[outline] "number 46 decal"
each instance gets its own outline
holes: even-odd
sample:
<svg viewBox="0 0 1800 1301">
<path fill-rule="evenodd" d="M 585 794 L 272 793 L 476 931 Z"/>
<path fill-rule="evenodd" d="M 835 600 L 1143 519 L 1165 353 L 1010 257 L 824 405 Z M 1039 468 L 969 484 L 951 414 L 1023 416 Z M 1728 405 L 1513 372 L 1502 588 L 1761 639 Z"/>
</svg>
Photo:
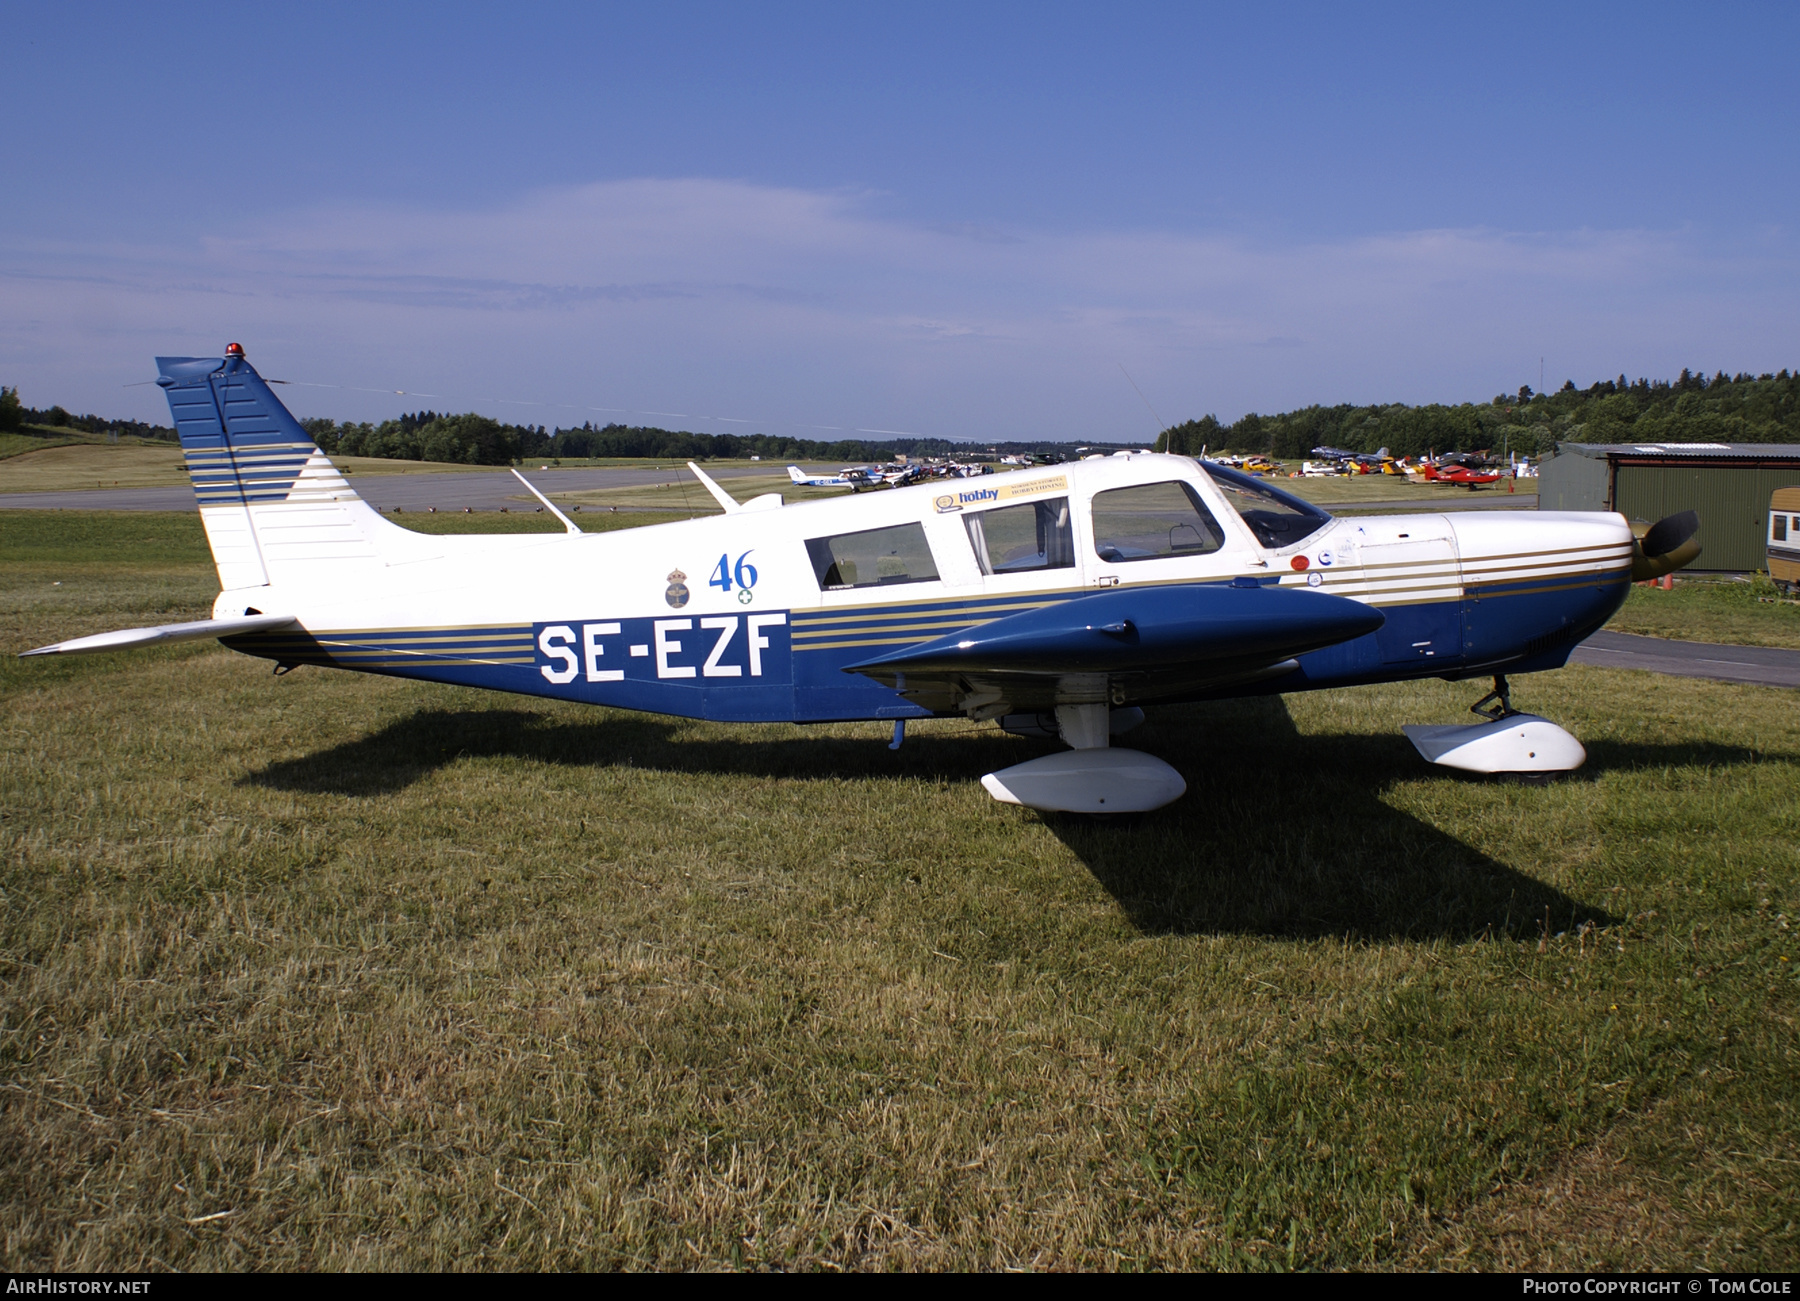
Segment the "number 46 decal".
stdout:
<svg viewBox="0 0 1800 1301">
<path fill-rule="evenodd" d="M 728 554 L 722 554 L 708 585 L 727 593 L 732 590 L 734 580 L 739 589 L 738 600 L 746 605 L 752 601 L 752 591 L 759 578 L 755 567 L 746 562 L 752 551 L 747 551 L 738 557 L 734 567 L 730 562 Z"/>
</svg>

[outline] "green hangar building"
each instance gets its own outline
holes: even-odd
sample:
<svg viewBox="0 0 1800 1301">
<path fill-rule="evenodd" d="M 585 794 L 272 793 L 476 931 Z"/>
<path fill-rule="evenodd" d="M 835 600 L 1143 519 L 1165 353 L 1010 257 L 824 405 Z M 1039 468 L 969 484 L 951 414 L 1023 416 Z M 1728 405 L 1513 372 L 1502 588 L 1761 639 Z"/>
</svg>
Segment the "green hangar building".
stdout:
<svg viewBox="0 0 1800 1301">
<path fill-rule="evenodd" d="M 1747 572 L 1766 568 L 1767 523 L 1771 494 L 1778 488 L 1800 485 L 1800 444 L 1588 444 L 1564 442 L 1541 465 L 1538 481 L 1538 509 L 1566 511 L 1617 511 L 1630 520 L 1652 522 L 1681 511 L 1693 509 L 1700 516 L 1702 552 L 1696 570 Z"/>
</svg>

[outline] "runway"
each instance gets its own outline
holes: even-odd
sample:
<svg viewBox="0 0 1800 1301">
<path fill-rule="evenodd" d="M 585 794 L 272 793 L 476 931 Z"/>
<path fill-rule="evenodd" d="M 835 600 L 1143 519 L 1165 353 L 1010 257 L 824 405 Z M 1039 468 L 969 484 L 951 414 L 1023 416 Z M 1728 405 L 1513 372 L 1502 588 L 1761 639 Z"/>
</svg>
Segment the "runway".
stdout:
<svg viewBox="0 0 1800 1301">
<path fill-rule="evenodd" d="M 386 474 L 351 477 L 352 487 L 365 501 L 381 511 L 495 511 L 536 503 L 504 468 L 457 473 Z M 0 493 L 0 509 L 183 511 L 198 509 L 190 486 Z M 690 489 L 695 511 L 711 511 L 711 499 L 682 464 L 658 469 L 584 468 L 523 472 L 549 496 L 599 489 L 681 484 Z M 1392 512 L 1536 509 L 1536 494 L 1463 494 L 1453 497 L 1447 493 L 1443 499 L 1323 503 L 1324 509 L 1339 515 Z M 716 480 L 781 473 L 785 466 L 729 467 L 707 471 Z M 832 472 L 804 466 L 810 472 Z"/>
<path fill-rule="evenodd" d="M 1602 631 L 1590 637 L 1573 652 L 1569 662 L 1611 668 L 1637 669 L 1671 675 L 1768 686 L 1800 687 L 1800 650 L 1688 642 Z"/>
<path fill-rule="evenodd" d="M 351 476 L 351 484 L 358 495 L 378 510 L 412 512 L 514 509 L 537 503 L 506 469 L 488 469 L 463 473 L 422 473 Z M 96 489 L 0 494 L 0 509 L 190 511 L 198 509 L 191 485 L 120 489 Z M 577 468 L 522 472 L 549 496 L 599 489 L 683 484 L 689 489 L 695 511 L 711 512 L 713 500 L 682 464 L 658 469 Z M 767 467 L 728 467 L 707 471 L 716 480 L 783 473 L 785 466 L 771 465 Z"/>
</svg>

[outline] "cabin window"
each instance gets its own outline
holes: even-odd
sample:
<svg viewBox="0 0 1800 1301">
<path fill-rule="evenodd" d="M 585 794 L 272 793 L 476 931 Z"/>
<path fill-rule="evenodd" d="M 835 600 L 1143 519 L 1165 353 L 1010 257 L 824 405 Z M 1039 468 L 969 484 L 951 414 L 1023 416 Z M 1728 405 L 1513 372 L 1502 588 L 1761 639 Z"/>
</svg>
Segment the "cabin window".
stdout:
<svg viewBox="0 0 1800 1301">
<path fill-rule="evenodd" d="M 1245 474 L 1208 462 L 1203 465 L 1230 503 L 1264 547 L 1278 549 L 1296 544 L 1328 524 L 1332 517 L 1318 507 Z"/>
<path fill-rule="evenodd" d="M 1075 561 L 1069 499 L 1061 497 L 973 513 L 965 517 L 965 525 L 982 574 L 991 575 L 1074 567 Z"/>
<path fill-rule="evenodd" d="M 1094 495 L 1091 508 L 1096 552 L 1102 560 L 1114 563 L 1202 555 L 1217 551 L 1223 546 L 1223 531 L 1193 489 L 1177 480 L 1104 491 Z"/>
<path fill-rule="evenodd" d="M 807 540 L 806 546 L 821 590 L 828 591 L 935 581 L 940 577 L 920 523 L 915 523 Z"/>
<path fill-rule="evenodd" d="M 1772 515 L 1772 541 L 1785 541 L 1787 537 L 1788 516 L 1781 514 Z"/>
</svg>

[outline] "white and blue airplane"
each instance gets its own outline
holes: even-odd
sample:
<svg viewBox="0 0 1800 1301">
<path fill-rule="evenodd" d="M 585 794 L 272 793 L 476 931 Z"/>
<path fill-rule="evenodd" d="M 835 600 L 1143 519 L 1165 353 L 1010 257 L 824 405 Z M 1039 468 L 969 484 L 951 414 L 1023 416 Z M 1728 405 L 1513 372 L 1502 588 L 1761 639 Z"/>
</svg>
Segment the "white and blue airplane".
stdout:
<svg viewBox="0 0 1800 1301">
<path fill-rule="evenodd" d="M 157 359 L 222 587 L 209 620 L 88 636 L 25 653 L 68 654 L 210 638 L 286 669 L 317 665 L 705 719 L 748 722 L 892 721 L 897 746 L 907 719 L 959 717 L 1060 740 L 1070 748 L 983 777 L 995 798 L 1046 810 L 1103 814 L 1153 810 L 1181 796 L 1186 782 L 1160 758 L 1110 744 L 1157 704 L 1437 677 L 1496 679 L 1472 726 L 1405 729 L 1427 760 L 1482 772 L 1546 772 L 1577 767 L 1586 756 L 1576 739 L 1544 718 L 1512 711 L 1504 674 L 1553 669 L 1621 606 L 1629 583 L 1682 566 L 1699 554 L 1692 513 L 1662 521 L 1640 540 L 1619 514 L 1487 511 L 1339 518 L 1237 471 L 1178 455 L 1134 454 L 792 506 L 773 493 L 740 505 L 695 467 L 723 515 L 589 535 L 540 496 L 567 528 L 564 535 L 430 536 L 404 530 L 364 503 L 233 344 L 223 357 Z"/>
<path fill-rule="evenodd" d="M 877 482 L 866 470 L 860 469 L 842 471 L 836 475 L 809 476 L 797 466 L 791 465 L 786 468 L 791 481 L 795 486 L 814 487 L 842 487 L 861 488 Z"/>
</svg>

